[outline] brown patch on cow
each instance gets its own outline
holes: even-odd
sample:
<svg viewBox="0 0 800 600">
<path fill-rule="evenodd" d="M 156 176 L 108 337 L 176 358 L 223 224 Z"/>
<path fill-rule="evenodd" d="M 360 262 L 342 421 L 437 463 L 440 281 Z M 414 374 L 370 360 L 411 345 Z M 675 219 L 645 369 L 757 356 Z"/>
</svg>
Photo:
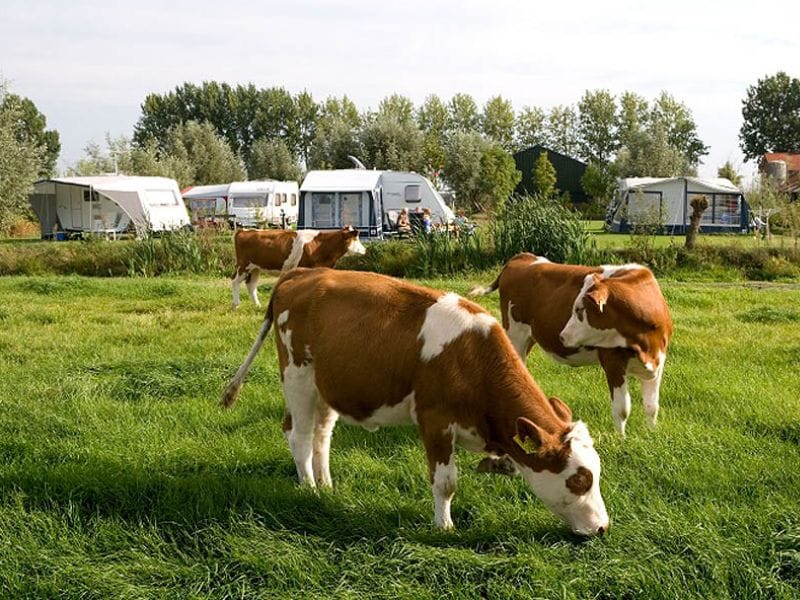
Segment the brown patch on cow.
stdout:
<svg viewBox="0 0 800 600">
<path fill-rule="evenodd" d="M 575 474 L 571 475 L 566 481 L 566 485 L 569 490 L 576 495 L 580 496 L 588 492 L 592 488 L 593 482 L 593 476 L 590 470 L 582 466 L 579 466 Z"/>
<path fill-rule="evenodd" d="M 286 433 L 292 430 L 292 419 L 291 415 L 287 412 L 284 416 L 282 423 L 282 432 Z"/>
<path fill-rule="evenodd" d="M 236 267 L 234 278 L 246 274 L 250 265 L 255 265 L 259 270 L 280 271 L 289 257 L 298 234 L 294 231 L 280 230 L 247 230 L 239 229 L 234 236 Z M 338 260 L 348 252 L 350 242 L 358 236 L 358 231 L 347 227 L 333 231 L 320 231 L 304 248 L 298 266 L 303 267 L 333 267 Z"/>
</svg>

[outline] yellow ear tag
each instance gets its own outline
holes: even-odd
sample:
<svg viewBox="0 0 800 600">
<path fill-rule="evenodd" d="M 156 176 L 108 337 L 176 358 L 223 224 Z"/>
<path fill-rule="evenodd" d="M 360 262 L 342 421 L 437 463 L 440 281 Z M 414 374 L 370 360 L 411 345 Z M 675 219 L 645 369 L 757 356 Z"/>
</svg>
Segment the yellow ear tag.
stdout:
<svg viewBox="0 0 800 600">
<path fill-rule="evenodd" d="M 512 439 L 528 454 L 533 454 L 537 452 L 538 448 L 534 442 L 534 441 L 528 438 L 524 441 L 519 437 L 519 434 L 516 434 Z"/>
</svg>

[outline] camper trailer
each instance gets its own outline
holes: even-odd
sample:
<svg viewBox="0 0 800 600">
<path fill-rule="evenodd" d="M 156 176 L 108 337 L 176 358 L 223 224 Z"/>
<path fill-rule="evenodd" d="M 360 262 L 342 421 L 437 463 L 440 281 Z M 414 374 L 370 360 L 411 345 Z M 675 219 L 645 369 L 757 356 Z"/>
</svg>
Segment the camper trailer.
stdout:
<svg viewBox="0 0 800 600">
<path fill-rule="evenodd" d="M 190 221 L 176 182 L 172 179 L 160 177 L 102 176 L 98 177 L 69 177 L 48 179 L 37 181 L 29 198 L 32 207 L 40 221 L 42 238 L 59 237 L 59 234 L 82 235 L 87 233 L 113 235 L 124 232 L 132 225 L 138 236 L 151 230 L 156 232 L 190 226 Z"/>
<path fill-rule="evenodd" d="M 705 196 L 709 205 L 702 215 L 700 226 L 703 233 L 725 233 L 748 232 L 748 206 L 741 190 L 725 178 L 701 178 L 684 176 L 669 178 L 631 178 L 621 179 L 606 216 L 606 227 L 614 232 L 629 232 L 638 225 L 657 225 L 662 232 L 670 234 L 684 234 L 688 229 L 692 212 L 691 202 L 696 197 Z"/>
<path fill-rule="evenodd" d="M 300 189 L 298 229 L 332 229 L 349 225 L 358 228 L 363 238 L 380 239 L 392 234 L 399 213 L 404 207 L 412 215 L 421 215 L 424 209 L 429 209 L 433 226 L 448 224 L 454 219 L 454 214 L 428 180 L 421 175 L 411 172 L 382 171 L 359 169 L 309 171 Z"/>
<path fill-rule="evenodd" d="M 296 222 L 298 213 L 298 182 L 265 180 L 266 181 L 249 181 L 193 187 L 183 192 L 183 197 L 189 206 L 193 222 L 197 224 L 204 222 L 228 222 L 232 225 L 246 227 L 285 226 Z"/>
</svg>

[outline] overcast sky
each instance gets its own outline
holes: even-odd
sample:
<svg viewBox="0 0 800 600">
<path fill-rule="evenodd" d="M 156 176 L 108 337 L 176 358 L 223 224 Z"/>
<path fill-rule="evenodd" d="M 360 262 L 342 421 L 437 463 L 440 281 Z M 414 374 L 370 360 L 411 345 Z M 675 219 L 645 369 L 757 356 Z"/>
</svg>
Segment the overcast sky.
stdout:
<svg viewBox="0 0 800 600">
<path fill-rule="evenodd" d="M 0 7 L 0 74 L 13 92 L 31 98 L 62 137 L 61 169 L 77 160 L 88 141 L 102 142 L 105 132 L 130 136 L 146 94 L 167 92 L 183 82 L 222 81 L 232 84 L 251 82 L 260 87 L 282 86 L 294 93 L 306 89 L 319 101 L 330 95 L 351 97 L 360 109 L 373 108 L 391 92 L 409 96 L 417 105 L 433 92 L 446 100 L 459 91 L 472 94 L 480 105 L 497 93 L 512 101 L 514 108 L 576 103 L 586 89 L 605 88 L 616 94 L 629 89 L 651 99 L 664 89 L 691 108 L 702 140 L 711 147 L 699 174 L 714 176 L 717 167 L 729 159 L 749 176 L 753 166 L 743 164 L 738 142 L 742 100 L 748 87 L 764 76 L 781 70 L 800 77 L 800 2 L 682 1 L 658 2 L 610 1 L 535 2 L 527 1 L 326 1 L 258 2 L 194 0 L 190 2 L 1 0 Z"/>
</svg>

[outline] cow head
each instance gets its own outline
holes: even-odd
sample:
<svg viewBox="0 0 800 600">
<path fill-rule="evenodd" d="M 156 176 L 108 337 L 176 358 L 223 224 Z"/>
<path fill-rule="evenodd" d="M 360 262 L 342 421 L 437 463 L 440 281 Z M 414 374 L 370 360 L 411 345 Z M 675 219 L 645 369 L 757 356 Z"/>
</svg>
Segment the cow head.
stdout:
<svg viewBox="0 0 800 600">
<path fill-rule="evenodd" d="M 592 346 L 609 348 L 614 347 L 627 346 L 625 338 L 619 331 L 617 327 L 620 321 L 619 316 L 619 308 L 616 304 L 613 289 L 613 282 L 600 276 L 596 273 L 587 275 L 582 289 L 575 299 L 571 316 L 561 332 L 559 337 L 562 344 L 566 347 Z"/>
<path fill-rule="evenodd" d="M 359 232 L 351 226 L 345 226 L 342 230 L 345 239 L 346 255 L 363 255 L 366 253 L 366 249 L 359 239 Z"/>
<path fill-rule="evenodd" d="M 572 423 L 570 429 L 560 436 L 548 433 L 527 418 L 520 417 L 517 422 L 517 442 L 523 451 L 520 461 L 515 459 L 521 473 L 538 497 L 577 534 L 586 536 L 601 535 L 608 530 L 610 522 L 600 490 L 600 460 L 586 426 L 583 422 Z M 551 403 L 557 402 L 563 405 L 559 400 L 551 398 Z"/>
</svg>

